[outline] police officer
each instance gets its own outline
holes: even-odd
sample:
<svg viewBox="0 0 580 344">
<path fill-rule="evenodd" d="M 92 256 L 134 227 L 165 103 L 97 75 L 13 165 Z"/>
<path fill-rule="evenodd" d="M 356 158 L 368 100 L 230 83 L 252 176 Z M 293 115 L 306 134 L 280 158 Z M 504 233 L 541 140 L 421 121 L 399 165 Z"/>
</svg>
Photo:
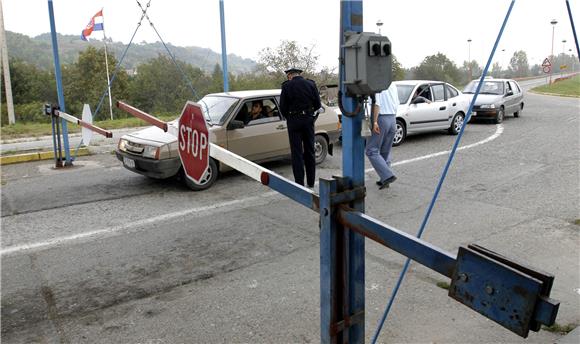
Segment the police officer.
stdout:
<svg viewBox="0 0 580 344">
<path fill-rule="evenodd" d="M 322 107 L 318 90 L 314 81 L 301 77 L 302 70 L 295 68 L 291 68 L 285 71 L 288 80 L 283 83 L 280 98 L 280 111 L 287 121 L 287 126 L 290 144 L 292 161 L 292 167 L 295 181 L 297 184 L 304 185 L 304 170 L 306 170 L 306 179 L 308 187 L 313 187 L 315 180 L 315 153 L 314 146 L 315 136 L 314 132 L 315 112 Z"/>
</svg>

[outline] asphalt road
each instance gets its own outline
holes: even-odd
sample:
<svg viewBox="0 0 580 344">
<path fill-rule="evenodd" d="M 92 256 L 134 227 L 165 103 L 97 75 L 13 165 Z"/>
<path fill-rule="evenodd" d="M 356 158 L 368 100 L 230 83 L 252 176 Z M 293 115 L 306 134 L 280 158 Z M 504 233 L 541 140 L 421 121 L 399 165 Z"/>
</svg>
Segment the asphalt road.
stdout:
<svg viewBox="0 0 580 344">
<path fill-rule="evenodd" d="M 54 170 L 50 161 L 2 166 L 2 342 L 9 343 L 169 343 L 216 342 L 319 342 L 319 259 L 318 216 L 236 172 L 225 174 L 210 191 L 192 192 L 176 181 L 158 182 L 126 171 L 111 153 L 79 158 L 74 168 Z M 580 323 L 580 227 L 573 222 L 580 218 L 579 155 L 579 100 L 526 94 L 526 107 L 520 118 L 508 117 L 503 124 L 469 123 L 457 155 L 423 238 L 455 254 L 459 246 L 474 242 L 556 275 L 552 296 L 562 302 L 557 322 L 562 325 Z M 516 342 L 551 343 L 561 335 L 546 331 L 531 334 L 526 341 L 450 299 L 445 290 L 436 286 L 446 278 L 413 263 L 380 338 L 380 342 Z M 402 230 L 416 234 L 443 168 L 455 136 L 434 133 L 412 136 L 393 152 L 398 180 L 389 189 L 379 191 L 374 184 L 376 175 L 368 165 L 366 213 Z M 404 262 L 402 256 L 367 240 L 366 269 L 366 334 L 371 337 Z M 341 149 L 318 168 L 319 178 L 341 174 Z M 292 176 L 288 160 L 266 165 L 281 175 Z"/>
</svg>

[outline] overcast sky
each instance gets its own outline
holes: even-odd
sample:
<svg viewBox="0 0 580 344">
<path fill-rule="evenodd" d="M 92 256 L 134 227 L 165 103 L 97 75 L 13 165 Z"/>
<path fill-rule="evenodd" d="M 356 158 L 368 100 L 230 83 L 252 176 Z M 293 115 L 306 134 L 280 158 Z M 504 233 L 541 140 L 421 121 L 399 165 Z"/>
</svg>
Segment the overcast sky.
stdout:
<svg viewBox="0 0 580 344">
<path fill-rule="evenodd" d="M 363 0 L 364 30 L 376 32 L 378 19 L 384 23 L 380 31 L 392 41 L 394 53 L 405 68 L 416 66 L 428 55 L 443 52 L 460 67 L 470 54 L 482 67 L 486 62 L 511 0 Z M 305 46 L 313 46 L 322 66 L 337 66 L 339 27 L 339 0 L 225 0 L 227 52 L 257 60 L 259 51 L 267 47 L 276 47 L 283 40 L 294 40 Z M 556 19 L 554 54 L 571 49 L 576 56 L 572 32 L 565 0 L 517 0 L 495 58 L 505 68 L 515 50 L 527 51 L 530 64 L 541 63 L 550 53 L 552 42 L 552 19 Z M 188 1 L 166 0 L 152 0 L 148 13 L 152 21 L 164 40 L 175 45 L 205 47 L 221 53 L 219 0 Z M 80 34 L 92 16 L 104 7 L 106 34 L 114 40 L 128 43 L 136 27 L 141 14 L 137 1 L 125 0 L 53 0 L 57 31 L 62 34 Z M 3 4 L 5 29 L 32 36 L 50 31 L 47 0 L 0 0 Z M 134 42 L 154 42 L 159 39 L 148 24 L 140 27 Z M 580 0 L 570 0 L 576 26 L 580 25 Z M 95 32 L 91 37 L 101 38 L 101 32 Z M 139 0 L 143 6 L 149 0 Z M 467 39 L 472 39 L 470 51 Z M 567 41 L 563 47 L 562 39 Z"/>
</svg>

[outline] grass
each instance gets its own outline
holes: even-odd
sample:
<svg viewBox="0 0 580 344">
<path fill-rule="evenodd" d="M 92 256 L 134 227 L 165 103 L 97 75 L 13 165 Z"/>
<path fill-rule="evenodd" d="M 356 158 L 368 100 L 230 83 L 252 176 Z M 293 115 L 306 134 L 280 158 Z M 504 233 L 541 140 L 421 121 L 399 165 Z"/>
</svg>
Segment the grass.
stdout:
<svg viewBox="0 0 580 344">
<path fill-rule="evenodd" d="M 449 283 L 445 282 L 438 282 L 436 283 L 437 287 L 447 290 L 450 288 L 450 287 Z"/>
<path fill-rule="evenodd" d="M 565 325 L 561 325 L 557 323 L 554 323 L 554 325 L 548 327 L 544 326 L 542 326 L 543 330 L 547 330 L 546 331 L 555 333 L 566 334 L 570 332 L 576 328 L 578 324 L 572 324 L 572 323 Z"/>
<path fill-rule="evenodd" d="M 556 82 L 550 85 L 545 85 L 537 87 L 531 90 L 537 92 L 553 94 L 565 96 L 576 97 L 580 97 L 580 75 L 564 80 Z"/>
<path fill-rule="evenodd" d="M 580 219 L 575 219 L 573 223 L 578 226 L 580 226 Z"/>
<path fill-rule="evenodd" d="M 2 126 L 0 129 L 0 136 L 2 140 L 26 137 L 36 137 L 52 135 L 52 127 L 51 123 L 15 123 L 17 124 Z M 148 126 L 147 123 L 135 117 L 129 117 L 131 118 L 126 118 L 111 120 L 98 121 L 93 124 L 107 130 L 132 127 Z M 77 133 L 81 131 L 81 126 L 72 123 L 68 123 L 67 128 L 69 133 Z M 157 117 L 165 121 L 169 121 L 175 119 L 177 115 L 162 115 Z"/>
</svg>

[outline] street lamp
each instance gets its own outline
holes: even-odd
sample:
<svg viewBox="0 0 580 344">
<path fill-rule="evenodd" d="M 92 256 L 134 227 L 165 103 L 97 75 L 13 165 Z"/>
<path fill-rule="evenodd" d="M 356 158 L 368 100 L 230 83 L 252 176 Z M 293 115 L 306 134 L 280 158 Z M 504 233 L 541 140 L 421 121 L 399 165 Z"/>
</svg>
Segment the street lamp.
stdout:
<svg viewBox="0 0 580 344">
<path fill-rule="evenodd" d="M 469 72 L 468 81 L 471 81 L 472 77 L 473 77 L 472 72 L 472 66 L 470 54 L 470 48 L 472 40 L 473 39 L 469 39 L 471 38 L 467 39 L 468 45 L 468 60 Z"/>
<path fill-rule="evenodd" d="M 379 19 L 376 23 L 376 25 L 378 29 L 378 33 L 380 36 L 381 32 L 381 28 L 383 24 L 383 22 Z"/>
<path fill-rule="evenodd" d="M 564 66 L 565 62 L 565 43 L 568 42 L 564 39 L 565 40 L 562 40 L 563 47 L 562 62 L 561 60 L 560 65 L 561 77 L 563 77 L 563 73 L 562 66 Z"/>
<path fill-rule="evenodd" d="M 553 31 L 552 34 L 552 44 L 550 60 L 552 65 L 550 69 L 550 75 L 549 84 L 553 83 L 552 82 L 552 73 L 554 66 L 553 67 L 554 61 L 553 49 L 554 47 L 554 38 L 555 26 L 558 22 L 554 19 L 549 23 L 552 24 Z"/>
</svg>

